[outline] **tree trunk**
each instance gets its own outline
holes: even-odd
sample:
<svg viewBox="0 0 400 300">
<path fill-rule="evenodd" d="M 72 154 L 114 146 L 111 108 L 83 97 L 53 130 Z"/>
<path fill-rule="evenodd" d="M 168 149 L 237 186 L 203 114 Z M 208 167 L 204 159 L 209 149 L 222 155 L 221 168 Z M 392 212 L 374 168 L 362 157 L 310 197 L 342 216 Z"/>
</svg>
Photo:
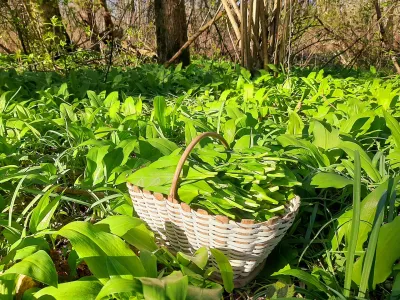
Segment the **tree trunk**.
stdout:
<svg viewBox="0 0 400 300">
<path fill-rule="evenodd" d="M 113 41 L 114 37 L 114 24 L 112 20 L 111 14 L 107 6 L 106 0 L 100 0 L 100 5 L 103 9 L 103 16 L 105 27 L 105 42 L 109 42 Z"/>
<path fill-rule="evenodd" d="M 71 41 L 69 36 L 64 26 L 65 25 L 57 26 L 53 26 L 51 20 L 55 16 L 59 22 L 62 22 L 62 18 L 57 0 L 44 0 L 40 1 L 36 0 L 33 2 L 38 5 L 39 11 L 39 15 L 41 20 L 42 32 L 43 35 L 46 32 L 53 32 L 55 37 L 55 41 L 57 44 L 61 41 L 65 41 L 67 45 L 71 45 Z"/>
<path fill-rule="evenodd" d="M 90 29 L 89 38 L 91 43 L 91 47 L 90 48 L 95 51 L 100 52 L 101 48 L 100 47 L 100 34 L 98 26 L 96 20 L 95 11 L 96 11 L 95 7 L 94 2 L 93 0 L 86 0 L 82 2 L 82 10 L 78 10 L 79 15 L 82 20 Z"/>
<path fill-rule="evenodd" d="M 392 37 L 389 37 L 387 31 L 388 28 L 385 28 L 382 17 L 381 9 L 379 4 L 379 0 L 373 0 L 373 2 L 375 9 L 380 32 L 381 38 L 382 43 L 385 49 L 389 54 L 393 63 L 394 66 L 398 74 L 400 74 L 400 66 L 398 62 L 397 63 L 396 55 L 393 54 L 393 44 L 391 44 Z M 387 27 L 391 26 L 390 21 Z M 394 11 L 390 11 L 391 14 Z"/>
<path fill-rule="evenodd" d="M 11 16 L 12 20 L 12 24 L 15 29 L 16 32 L 21 44 L 23 51 L 25 55 L 29 53 L 30 52 L 25 40 L 26 38 L 26 28 L 23 26 L 21 26 L 21 22 L 18 17 L 18 13 L 19 13 L 17 9 L 11 7 L 7 0 L 0 0 L 1 3 L 3 3 Z"/>
<path fill-rule="evenodd" d="M 168 61 L 174 56 L 188 40 L 185 8 L 185 4 L 184 0 L 155 0 L 156 31 L 157 41 L 157 51 L 159 62 L 164 63 Z M 184 67 L 190 63 L 190 54 L 188 48 L 184 50 L 179 59 L 183 63 Z"/>
</svg>

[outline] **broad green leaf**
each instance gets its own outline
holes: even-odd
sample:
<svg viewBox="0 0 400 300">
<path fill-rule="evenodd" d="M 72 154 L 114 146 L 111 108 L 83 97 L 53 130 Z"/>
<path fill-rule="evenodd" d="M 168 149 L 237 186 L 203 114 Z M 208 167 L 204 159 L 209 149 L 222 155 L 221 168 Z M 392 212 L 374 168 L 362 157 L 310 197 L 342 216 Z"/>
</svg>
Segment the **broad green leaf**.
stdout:
<svg viewBox="0 0 400 300">
<path fill-rule="evenodd" d="M 55 187 L 54 187 L 45 192 L 45 193 L 40 199 L 35 208 L 33 209 L 29 225 L 29 228 L 32 233 L 46 229 L 48 229 L 50 224 L 51 219 L 60 202 L 61 197 L 56 197 L 52 202 L 50 198 L 50 194 L 54 191 Z"/>
<path fill-rule="evenodd" d="M 374 269 L 374 284 L 378 284 L 383 282 L 389 277 L 392 272 L 393 267 L 395 262 L 400 258 L 400 216 L 397 216 L 393 221 L 387 224 L 382 225 L 379 232 L 379 236 L 377 245 Z"/>
<path fill-rule="evenodd" d="M 390 300 L 399 299 L 400 297 L 400 273 L 397 269 L 393 284 L 392 289 L 392 291 L 390 297 L 391 297 Z"/>
<path fill-rule="evenodd" d="M 158 96 L 153 99 L 154 112 L 154 117 L 155 119 L 162 128 L 165 128 L 167 124 L 166 115 L 167 106 L 166 103 L 165 98 L 162 96 Z"/>
<path fill-rule="evenodd" d="M 120 118 L 118 114 L 120 110 L 120 102 L 118 101 L 116 101 L 112 103 L 109 109 L 109 115 L 112 121 L 119 122 L 120 120 Z"/>
<path fill-rule="evenodd" d="M 137 117 L 138 115 L 139 117 L 142 113 L 142 111 L 143 105 L 142 100 L 140 96 L 136 99 L 135 108 Z"/>
<path fill-rule="evenodd" d="M 398 94 L 399 89 L 392 89 L 392 88 L 391 84 L 387 84 L 389 85 L 379 87 L 375 90 L 371 90 L 372 94 L 376 97 L 377 103 L 385 110 L 389 109 L 392 103 L 394 96 L 395 98 Z"/>
<path fill-rule="evenodd" d="M 283 281 L 278 281 L 274 283 L 264 286 L 262 290 L 258 293 L 253 296 L 254 299 L 260 299 L 258 298 L 263 297 L 266 299 L 292 299 L 294 300 L 298 298 L 290 298 L 294 296 L 295 292 L 295 285 L 293 284 L 289 284 L 281 282 Z"/>
<path fill-rule="evenodd" d="M 101 101 L 97 94 L 93 91 L 89 90 L 87 91 L 87 95 L 90 101 L 91 106 L 95 108 L 101 107 L 102 105 Z"/>
<path fill-rule="evenodd" d="M 279 73 L 279 69 L 273 64 L 268 64 L 268 67 L 273 71 L 277 73 Z"/>
<path fill-rule="evenodd" d="M 160 138 L 152 138 L 145 140 L 149 143 L 154 147 L 160 151 L 163 155 L 168 155 L 178 148 L 178 146 L 174 143 L 168 140 Z"/>
<path fill-rule="evenodd" d="M 8 226 L 8 221 L 4 220 L 0 220 L 0 228 L 1 228 L 5 229 L 1 231 L 1 233 L 6 239 L 9 243 L 13 243 L 17 242 L 20 238 L 22 229 L 19 224 L 14 225 L 12 221 L 12 226 Z"/>
<path fill-rule="evenodd" d="M 39 250 L 39 251 L 25 258 L 21 261 L 17 263 L 5 271 L 3 274 L 14 274 L 25 275 L 35 280 L 48 285 L 52 286 L 57 287 L 58 282 L 58 278 L 56 270 L 53 262 L 48 254 L 44 250 Z"/>
<path fill-rule="evenodd" d="M 324 173 L 322 172 L 317 174 L 312 178 L 311 185 L 317 186 L 315 187 L 320 188 L 329 188 L 331 187 L 339 189 L 344 187 L 348 185 L 352 185 L 353 181 L 343 176 L 339 175 L 335 173 Z"/>
<path fill-rule="evenodd" d="M 370 111 L 366 111 L 366 112 L 359 113 L 354 115 L 350 115 L 350 118 L 341 122 L 340 127 L 340 132 L 343 133 L 349 133 L 356 132 L 360 131 L 358 135 L 365 134 L 369 130 L 371 125 L 375 118 L 375 113 Z"/>
<path fill-rule="evenodd" d="M 119 106 L 118 95 L 118 91 L 113 91 L 108 95 L 104 101 L 104 106 L 108 108 L 109 108 L 116 102 L 117 102 Z"/>
<path fill-rule="evenodd" d="M 121 163 L 121 165 L 125 165 L 131 157 L 130 156 L 133 151 L 138 148 L 139 143 L 138 143 L 137 139 L 133 138 L 131 139 L 126 139 L 121 141 L 116 147 L 116 149 L 121 148 L 123 153 L 123 159 Z"/>
<path fill-rule="evenodd" d="M 235 120 L 231 119 L 230 119 L 225 123 L 224 128 L 224 137 L 226 141 L 230 144 L 234 141 L 236 132 L 236 127 Z"/>
<path fill-rule="evenodd" d="M 228 99 L 227 98 L 232 91 L 233 90 L 228 89 L 230 90 L 226 90 L 222 92 L 220 98 L 219 97 L 219 102 L 224 102 Z"/>
<path fill-rule="evenodd" d="M 128 116 L 135 115 L 136 114 L 136 110 L 135 103 L 132 97 L 127 97 L 122 105 L 121 112 L 122 110 L 122 114 L 126 117 Z"/>
<path fill-rule="evenodd" d="M 399 233 L 400 227 L 400 215 L 391 222 L 383 225 L 382 226 L 379 231 L 379 235 L 376 248 L 376 251 L 373 269 L 373 286 L 374 286 L 387 280 L 388 277 L 392 274 L 392 270 L 395 263 L 400 257 L 400 237 Z M 354 264 L 354 271 L 355 275 L 352 279 L 359 285 L 361 278 L 361 274 L 364 261 L 364 255 Z"/>
<path fill-rule="evenodd" d="M 186 145 L 189 145 L 192 140 L 197 136 L 197 132 L 195 128 L 191 122 L 189 121 L 187 122 L 185 122 L 185 141 Z"/>
<path fill-rule="evenodd" d="M 182 69 L 182 63 L 178 63 L 180 64 L 177 64 L 175 68 L 174 73 L 179 73 Z"/>
<path fill-rule="evenodd" d="M 287 275 L 292 276 L 297 278 L 303 282 L 308 285 L 310 285 L 320 291 L 328 292 L 328 290 L 326 286 L 320 282 L 317 278 L 302 270 L 298 269 L 286 269 L 288 270 L 283 270 L 273 274 L 272 276 L 285 275 Z"/>
<path fill-rule="evenodd" d="M 313 130 L 314 140 L 313 144 L 321 148 L 326 150 L 334 148 L 338 146 L 340 142 L 339 134 L 339 130 L 332 128 L 330 132 L 323 124 L 317 121 L 314 121 L 314 125 Z"/>
<path fill-rule="evenodd" d="M 123 76 L 120 74 L 119 74 L 115 76 L 113 80 L 112 87 L 113 88 L 117 88 L 119 84 L 120 84 L 123 79 Z"/>
<path fill-rule="evenodd" d="M 194 198 L 203 193 L 211 193 L 214 191 L 212 187 L 204 180 L 200 180 L 189 184 L 183 184 L 178 190 L 179 199 L 184 202 L 188 204 L 190 204 L 190 203 Z M 169 192 L 169 186 L 166 191 L 167 195 Z"/>
<path fill-rule="evenodd" d="M 7 105 L 7 103 L 13 96 L 11 95 L 16 93 L 13 91 L 4 91 L 6 92 L 2 92 L 2 94 L 0 96 L 0 113 L 2 113 L 5 109 Z"/>
<path fill-rule="evenodd" d="M 323 283 L 327 285 L 327 287 L 331 287 L 331 288 L 336 290 L 337 291 L 341 291 L 342 289 L 337 280 L 336 276 L 328 271 L 318 267 L 313 266 L 312 272 L 311 274 L 315 276 L 315 275 L 322 279 Z"/>
<path fill-rule="evenodd" d="M 377 244 L 379 236 L 380 229 L 384 218 L 385 210 L 387 203 L 387 199 L 388 191 L 385 191 L 378 203 L 374 220 L 372 227 L 371 233 L 369 237 L 367 249 L 363 258 L 363 262 L 360 282 L 359 283 L 359 290 L 358 297 L 365 297 L 367 291 L 375 288 L 373 284 L 371 288 L 370 282 L 371 277 L 373 282 L 374 277 L 373 267 Z"/>
<path fill-rule="evenodd" d="M 143 290 L 143 294 L 145 299 L 156 299 L 183 300 L 187 299 L 186 297 L 188 289 L 188 276 L 183 276 L 181 272 L 175 271 L 169 275 L 161 279 L 153 278 L 142 277 L 137 279 L 142 283 Z"/>
<path fill-rule="evenodd" d="M 289 119 L 287 128 L 286 132 L 287 134 L 296 135 L 302 135 L 302 132 L 304 128 L 304 123 L 295 111 L 293 111 L 289 113 Z"/>
<path fill-rule="evenodd" d="M 60 116 L 65 119 L 68 117 L 69 118 L 71 122 L 75 122 L 78 120 L 76 115 L 73 111 L 73 107 L 70 105 L 66 103 L 62 103 L 60 106 Z"/>
<path fill-rule="evenodd" d="M 212 283 L 210 288 L 202 288 L 197 286 L 189 285 L 188 287 L 187 296 L 186 300 L 190 300 L 217 299 L 221 299 L 223 294 L 223 288 L 219 284 L 213 283 Z"/>
<path fill-rule="evenodd" d="M 130 216 L 122 215 L 117 216 L 110 216 L 103 220 L 95 224 L 95 226 L 99 227 L 103 225 L 108 225 L 109 228 L 106 229 L 102 227 L 102 229 L 109 232 L 122 238 L 127 242 L 135 247 L 140 250 L 146 250 L 152 252 L 158 249 L 158 247 L 155 242 L 154 233 L 148 229 L 145 223 L 140 219 Z"/>
<path fill-rule="evenodd" d="M 370 193 L 362 200 L 360 208 L 360 213 L 361 219 L 360 226 L 357 243 L 356 251 L 360 251 L 363 249 L 363 245 L 368 238 L 374 218 L 377 206 L 379 201 L 381 197 L 386 191 L 388 187 L 388 181 L 378 186 L 375 190 Z M 349 210 L 344 213 L 338 218 L 337 230 L 332 240 L 332 249 L 334 250 L 338 249 L 338 247 L 343 238 L 346 237 L 347 242 L 350 237 L 350 221 L 352 217 L 353 210 Z"/>
<path fill-rule="evenodd" d="M 151 189 L 148 187 L 153 187 L 165 185 L 167 184 L 171 184 L 176 167 L 172 166 L 167 168 L 162 169 L 144 168 L 140 169 L 136 171 L 127 178 L 127 181 L 137 186 L 144 187 L 142 188 Z M 151 191 L 155 191 L 154 189 Z"/>
<path fill-rule="evenodd" d="M 155 255 L 151 252 L 146 250 L 141 250 L 140 253 L 140 259 L 144 268 L 145 269 L 147 274 L 146 276 L 152 278 L 157 278 L 158 274 L 157 267 L 157 259 Z"/>
<path fill-rule="evenodd" d="M 357 144 L 352 142 L 344 141 L 343 141 L 339 144 L 339 148 L 344 150 L 347 154 L 347 155 L 353 159 L 354 159 L 354 151 L 358 151 L 360 153 L 361 163 L 361 167 L 374 182 L 378 182 L 381 180 L 381 176 L 378 170 L 376 169 L 367 153 Z"/>
<path fill-rule="evenodd" d="M 114 169 L 123 165 L 123 162 L 125 158 L 124 156 L 123 149 L 121 148 L 114 148 L 114 149 L 110 151 L 105 155 L 103 159 L 105 171 L 106 171 L 108 179 L 111 180 L 113 179 L 115 175 L 114 173 Z"/>
<path fill-rule="evenodd" d="M 280 135 L 277 139 L 280 144 L 284 147 L 294 147 L 301 148 L 307 151 L 307 155 L 312 156 L 315 160 L 315 162 L 318 166 L 323 167 L 329 166 L 330 164 L 328 157 L 320 152 L 317 147 L 308 141 L 304 140 L 297 139 L 292 135 L 284 134 L 286 135 Z"/>
<path fill-rule="evenodd" d="M 15 290 L 19 277 L 19 275 L 15 274 L 5 274 L 0 276 L 0 296 L 2 300 L 11 300 L 15 299 Z"/>
<path fill-rule="evenodd" d="M 202 247 L 197 250 L 193 256 L 190 256 L 181 252 L 178 252 L 177 256 L 179 261 L 186 266 L 190 264 L 192 262 L 198 267 L 203 270 L 207 265 L 208 259 L 208 252 L 207 248 L 203 247 Z"/>
<path fill-rule="evenodd" d="M 141 277 L 137 279 L 142 283 L 142 288 L 144 299 L 161 300 L 167 300 L 164 282 L 162 280 L 155 278 L 154 278 Z"/>
<path fill-rule="evenodd" d="M 110 145 L 105 145 L 107 146 L 100 146 L 91 148 L 88 153 L 86 157 L 87 161 L 87 165 L 86 170 L 88 174 L 88 176 L 92 178 L 93 182 L 93 186 L 103 181 L 104 179 L 104 171 L 105 173 L 104 167 L 103 160 L 109 150 Z"/>
<path fill-rule="evenodd" d="M 42 237 L 37 237 L 30 236 L 26 237 L 23 237 L 13 244 L 11 246 L 6 256 L 2 258 L 0 265 L 6 264 L 12 261 L 22 260 L 28 256 L 35 253 L 40 250 L 49 251 L 50 249 L 48 242 Z"/>
<path fill-rule="evenodd" d="M 185 300 L 186 298 L 188 286 L 188 278 L 187 276 L 183 276 L 181 272 L 175 271 L 168 275 L 169 276 L 163 278 L 162 281 L 164 282 L 165 286 L 166 295 L 168 299 L 173 300 Z"/>
<path fill-rule="evenodd" d="M 174 167 L 175 169 L 180 159 L 180 155 L 176 155 L 176 154 L 175 151 L 169 155 L 161 157 L 156 161 L 150 164 L 149 167 L 149 168 L 156 169 L 164 169 L 170 167 Z M 181 149 L 179 147 L 176 151 L 178 153 L 182 152 L 181 151 Z"/>
<path fill-rule="evenodd" d="M 243 98 L 245 102 L 253 99 L 254 95 L 254 85 L 252 84 L 244 84 L 243 89 Z"/>
<path fill-rule="evenodd" d="M 134 296 L 137 294 L 141 294 L 142 290 L 141 284 L 137 279 L 131 280 L 115 277 L 116 278 L 111 278 L 101 289 L 96 298 L 95 297 L 96 300 L 107 299 L 115 294 L 124 293 L 126 293 L 132 296 Z"/>
<path fill-rule="evenodd" d="M 210 249 L 210 251 L 212 255 L 217 263 L 223 281 L 224 287 L 227 292 L 232 292 L 234 287 L 233 280 L 233 272 L 232 268 L 228 259 L 224 254 L 224 253 L 217 249 Z"/>
<path fill-rule="evenodd" d="M 389 161 L 390 162 L 390 166 L 394 169 L 396 169 L 400 168 L 400 150 L 396 150 L 390 153 L 386 157 Z"/>
<path fill-rule="evenodd" d="M 233 150 L 237 150 L 246 149 L 250 148 L 251 144 L 251 136 L 249 135 L 244 135 L 246 136 L 242 136 L 239 140 L 237 140 L 233 148 Z"/>
<path fill-rule="evenodd" d="M 376 74 L 377 72 L 375 67 L 371 65 L 370 67 L 370 71 L 372 74 Z"/>
<path fill-rule="evenodd" d="M 57 288 L 55 287 L 47 287 L 40 290 L 34 294 L 35 299 L 63 299 L 86 300 L 94 300 L 99 293 L 102 289 L 102 284 L 94 277 L 84 277 L 76 281 L 65 283 L 59 284 Z"/>
<path fill-rule="evenodd" d="M 246 127 L 246 121 L 245 123 L 246 116 L 242 111 L 242 110 L 237 107 L 233 106 L 227 106 L 226 109 L 227 114 L 231 119 L 235 120 L 236 124 L 239 127 Z"/>
<path fill-rule="evenodd" d="M 398 122 L 389 112 L 385 111 L 384 112 L 384 116 L 386 120 L 386 126 L 391 130 L 392 136 L 396 145 L 397 149 L 398 148 L 400 147 L 400 125 Z"/>
<path fill-rule="evenodd" d="M 86 222 L 76 221 L 66 225 L 58 231 L 59 235 L 68 238 L 79 257 L 85 261 L 93 275 L 97 278 L 104 284 L 112 277 L 119 277 L 127 279 L 131 279 L 138 276 L 145 276 L 146 272 L 140 260 L 124 241 L 112 234 L 103 231 L 101 226 L 97 226 Z"/>
</svg>

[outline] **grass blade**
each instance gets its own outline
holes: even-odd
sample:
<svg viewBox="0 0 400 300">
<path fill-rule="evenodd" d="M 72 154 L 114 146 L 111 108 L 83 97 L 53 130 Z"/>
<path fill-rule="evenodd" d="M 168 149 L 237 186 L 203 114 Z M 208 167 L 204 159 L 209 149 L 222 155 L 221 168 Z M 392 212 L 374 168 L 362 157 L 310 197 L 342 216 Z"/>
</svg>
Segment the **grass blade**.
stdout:
<svg viewBox="0 0 400 300">
<path fill-rule="evenodd" d="M 352 274 L 355 254 L 359 231 L 360 221 L 361 199 L 361 164 L 359 152 L 355 150 L 354 155 L 354 173 L 353 196 L 353 214 L 351 222 L 351 229 L 349 242 L 346 263 L 345 275 L 344 290 L 344 296 L 349 298 L 352 278 Z"/>
<path fill-rule="evenodd" d="M 89 207 L 91 206 L 91 203 L 90 203 L 80 200 L 65 196 L 61 196 L 61 200 L 68 201 L 66 202 L 71 202 L 75 203 Z M 44 195 L 45 193 L 44 191 L 27 188 L 24 188 L 23 190 L 28 193 L 30 193 L 36 195 Z M 56 197 L 60 196 L 59 194 L 55 193 L 51 193 L 50 196 L 52 197 Z"/>
<path fill-rule="evenodd" d="M 306 232 L 305 238 L 305 242 L 308 244 L 311 238 L 312 229 L 313 229 L 316 217 L 318 210 L 318 204 L 317 202 L 314 206 L 312 214 L 310 217 L 310 220 L 309 225 Z"/>
<path fill-rule="evenodd" d="M 400 176 L 398 176 L 393 179 L 391 178 L 389 182 L 388 188 L 389 196 L 389 204 L 388 219 L 388 223 L 392 222 L 394 218 L 395 214 L 395 210 L 396 194 L 396 187 L 398 182 L 400 178 Z"/>
<path fill-rule="evenodd" d="M 370 277 L 371 273 L 371 270 L 374 259 L 380 229 L 383 221 L 384 215 L 384 209 L 386 205 L 387 199 L 387 190 L 382 196 L 378 204 L 374 222 L 368 244 L 368 248 L 367 248 L 363 264 L 363 269 L 362 271 L 360 284 L 358 298 L 364 298 L 367 290 Z"/>
<path fill-rule="evenodd" d="M 8 226 L 11 227 L 12 227 L 12 219 L 13 209 L 15 201 L 23 182 L 27 177 L 27 175 L 26 175 L 22 177 L 17 186 L 12 197 L 9 210 L 8 222 Z"/>
<path fill-rule="evenodd" d="M 90 207 L 90 209 L 92 209 L 98 205 L 99 205 L 110 200 L 120 197 L 124 197 L 120 194 L 115 194 L 108 196 L 98 200 L 99 201 L 94 202 Z"/>
</svg>

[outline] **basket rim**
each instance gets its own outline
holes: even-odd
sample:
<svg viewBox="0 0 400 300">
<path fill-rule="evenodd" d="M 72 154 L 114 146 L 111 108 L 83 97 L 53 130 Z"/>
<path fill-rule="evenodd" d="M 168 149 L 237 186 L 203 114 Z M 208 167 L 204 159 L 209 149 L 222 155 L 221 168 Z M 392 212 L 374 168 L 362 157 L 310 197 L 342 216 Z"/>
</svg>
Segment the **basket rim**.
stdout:
<svg viewBox="0 0 400 300">
<path fill-rule="evenodd" d="M 265 225 L 269 226 L 274 224 L 281 220 L 287 219 L 294 215 L 298 212 L 300 206 L 301 200 L 299 196 L 295 194 L 294 198 L 284 204 L 286 212 L 283 216 L 275 216 L 266 220 L 261 222 L 257 222 L 253 219 L 242 219 L 238 221 L 233 220 L 226 216 L 221 215 L 209 214 L 206 210 L 200 209 L 200 208 L 196 210 L 191 208 L 187 203 L 183 202 L 171 197 L 161 193 L 154 192 L 144 189 L 129 182 L 126 183 L 128 188 L 133 190 L 134 192 L 138 193 L 140 192 L 149 196 L 154 196 L 155 200 L 168 202 L 172 204 L 179 205 L 181 206 L 182 210 L 188 213 L 194 212 L 201 215 L 208 216 L 213 218 L 220 223 L 227 224 L 234 222 L 237 225 Z M 292 206 L 294 209 L 290 210 Z"/>
</svg>

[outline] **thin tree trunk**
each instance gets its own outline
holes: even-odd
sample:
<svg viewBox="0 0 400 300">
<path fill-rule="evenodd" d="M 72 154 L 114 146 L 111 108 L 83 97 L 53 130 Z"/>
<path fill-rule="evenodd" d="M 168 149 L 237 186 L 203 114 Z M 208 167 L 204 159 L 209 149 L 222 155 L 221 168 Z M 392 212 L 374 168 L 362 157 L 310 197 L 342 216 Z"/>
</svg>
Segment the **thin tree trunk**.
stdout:
<svg viewBox="0 0 400 300">
<path fill-rule="evenodd" d="M 400 67 L 398 62 L 397 61 L 396 56 L 389 52 L 393 52 L 393 45 L 390 44 L 390 40 L 387 35 L 386 29 L 383 23 L 383 21 L 380 7 L 379 2 L 378 0 L 373 0 L 373 2 L 375 9 L 381 37 L 382 44 L 383 44 L 386 50 L 386 51 L 390 53 L 391 59 L 398 74 L 400 74 Z"/>
<path fill-rule="evenodd" d="M 264 0 L 258 0 L 260 5 L 261 15 L 261 27 L 262 41 L 262 45 L 263 65 L 264 69 L 267 69 L 269 62 L 268 43 L 267 26 L 267 10 L 264 5 Z"/>
<path fill-rule="evenodd" d="M 241 16 L 239 8 L 237 5 L 236 1 L 234 0 L 230 0 L 230 2 L 237 17 L 240 23 L 241 20 Z"/>
<path fill-rule="evenodd" d="M 260 4 L 259 0 L 255 0 L 254 3 L 255 9 L 254 7 L 255 12 L 254 25 L 254 36 L 255 42 L 254 40 L 253 55 L 253 60 L 256 60 L 257 62 L 261 59 L 260 46 L 259 42 L 260 40 L 259 26 L 260 20 Z M 258 63 L 257 65 L 256 67 L 260 67 L 260 65 Z"/>
<path fill-rule="evenodd" d="M 232 26 L 236 36 L 238 40 L 241 40 L 241 33 L 231 9 L 229 4 L 228 4 L 227 0 L 222 0 L 223 5 L 227 13 L 227 15 Z M 239 17 L 239 22 L 241 22 L 241 17 Z M 237 10 L 237 7 L 236 8 Z"/>
<path fill-rule="evenodd" d="M 248 62 L 248 68 L 252 68 L 253 66 L 253 60 L 251 54 L 251 43 L 253 35 L 252 33 L 253 31 L 253 25 L 252 27 L 253 21 L 253 0 L 248 0 L 248 29 L 247 27 L 248 32 L 247 37 L 248 41 L 248 45 L 246 49 L 246 53 Z M 255 43 L 253 43 L 253 47 L 255 47 Z"/>
<path fill-rule="evenodd" d="M 187 33 L 187 28 L 185 8 L 185 2 L 182 0 L 155 0 L 156 29 L 157 43 L 157 50 L 158 58 L 161 63 L 165 63 L 174 56 L 188 40 Z M 184 67 L 190 63 L 190 55 L 189 50 L 187 47 L 180 56 L 179 60 L 183 63 Z"/>
<path fill-rule="evenodd" d="M 100 4 L 104 11 L 103 13 L 103 17 L 105 26 L 105 31 L 106 37 L 104 40 L 105 42 L 109 42 L 113 40 L 114 28 L 114 24 L 112 20 L 111 14 L 108 9 L 107 5 L 106 0 L 100 0 Z"/>
<path fill-rule="evenodd" d="M 284 19 L 282 22 L 282 27 L 280 43 L 279 48 L 279 62 L 277 63 L 285 63 L 285 57 L 287 50 L 288 43 L 290 32 L 290 11 L 291 1 L 293 0 L 286 0 L 285 3 L 285 8 L 284 6 L 285 12 Z"/>
<path fill-rule="evenodd" d="M 218 35 L 219 35 L 221 43 L 225 49 L 226 52 L 229 56 L 232 62 L 234 59 L 229 50 L 224 40 L 224 38 L 217 24 L 217 20 L 215 20 L 213 24 L 216 30 Z M 210 10 L 210 8 L 207 2 L 209 0 L 203 0 L 202 3 L 206 8 Z M 221 3 L 217 11 L 217 14 L 221 9 L 222 8 L 223 10 L 223 4 Z M 204 19 L 202 26 L 203 26 L 205 21 Z M 215 16 L 214 17 L 215 19 Z"/>
<path fill-rule="evenodd" d="M 94 4 L 93 0 L 85 0 L 83 6 L 85 7 L 81 10 L 84 12 L 83 14 L 79 13 L 80 16 L 83 22 L 89 27 L 90 31 L 90 36 L 89 36 L 91 44 L 91 48 L 92 50 L 100 52 L 100 44 L 99 35 L 100 35 L 98 27 L 95 18 L 95 11 Z"/>
<path fill-rule="evenodd" d="M 87 23 L 90 29 L 90 40 L 92 45 L 91 48 L 96 51 L 100 52 L 100 51 L 99 30 L 95 19 L 95 15 L 93 6 L 93 2 L 91 0 L 91 6 L 87 8 Z"/>
<path fill-rule="evenodd" d="M 210 27 L 223 16 L 223 11 L 219 12 L 215 15 L 213 19 L 212 19 L 204 25 L 192 36 L 188 39 L 188 40 L 181 48 L 169 61 L 164 64 L 167 67 L 172 64 L 175 60 L 179 58 L 179 57 L 200 35 Z"/>
<path fill-rule="evenodd" d="M 281 9 L 281 0 L 277 0 L 276 2 L 274 18 L 272 39 L 273 39 L 271 48 L 274 53 L 274 64 L 277 65 L 279 61 L 279 53 L 278 49 L 279 37 L 279 28 Z"/>
<path fill-rule="evenodd" d="M 243 67 L 247 68 L 249 67 L 248 52 L 249 54 L 248 48 L 249 38 L 248 40 L 247 22 L 248 22 L 247 18 L 247 14 L 248 0 L 241 0 L 241 20 L 242 18 L 241 27 L 241 63 Z"/>
</svg>

